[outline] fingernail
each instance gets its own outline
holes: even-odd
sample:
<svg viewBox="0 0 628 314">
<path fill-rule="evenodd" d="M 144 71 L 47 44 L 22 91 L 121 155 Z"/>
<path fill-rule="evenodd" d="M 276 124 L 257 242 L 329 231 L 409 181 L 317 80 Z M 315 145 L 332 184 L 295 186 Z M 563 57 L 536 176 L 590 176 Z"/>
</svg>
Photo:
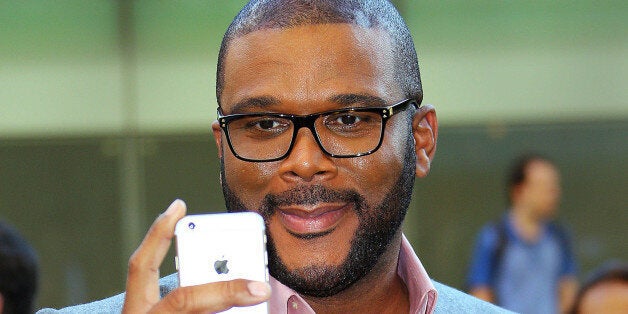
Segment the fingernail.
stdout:
<svg viewBox="0 0 628 314">
<path fill-rule="evenodd" d="M 247 288 L 248 288 L 250 294 L 254 296 L 263 297 L 268 296 L 270 293 L 270 287 L 267 283 L 263 282 L 252 281 L 247 284 Z"/>
<path fill-rule="evenodd" d="M 179 199 L 175 199 L 169 206 L 165 212 L 164 214 L 167 215 L 169 215 L 175 212 L 177 207 L 176 205 L 181 202 L 183 202 L 183 201 Z"/>
</svg>

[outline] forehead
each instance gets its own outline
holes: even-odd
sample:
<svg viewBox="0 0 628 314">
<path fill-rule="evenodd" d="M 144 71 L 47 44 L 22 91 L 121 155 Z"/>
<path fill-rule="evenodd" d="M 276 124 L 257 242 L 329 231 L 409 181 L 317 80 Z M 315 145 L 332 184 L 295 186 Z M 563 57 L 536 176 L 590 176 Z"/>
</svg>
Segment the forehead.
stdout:
<svg viewBox="0 0 628 314">
<path fill-rule="evenodd" d="M 530 163 L 527 167 L 526 171 L 527 171 L 528 178 L 533 179 L 541 180 L 542 179 L 557 179 L 559 175 L 557 170 L 554 165 L 548 162 L 541 160 L 535 160 Z"/>
<path fill-rule="evenodd" d="M 324 102 L 338 95 L 345 94 L 356 94 L 380 97 L 388 101 L 394 101 L 402 96 L 399 88 L 394 79 L 394 60 L 392 56 L 391 42 L 387 33 L 377 29 L 365 28 L 348 24 L 315 24 L 282 29 L 269 29 L 256 31 L 232 40 L 227 50 L 224 68 L 224 87 L 221 102 L 224 110 L 228 112 L 230 105 L 248 98 L 269 97 L 278 100 L 282 103 L 309 103 Z"/>
<path fill-rule="evenodd" d="M 628 309 L 628 283 L 620 280 L 616 280 L 595 285 L 587 292 L 585 294 L 582 301 L 582 308 L 583 312 L 591 312 L 591 313 L 608 311 L 615 310 L 619 313 L 625 313 Z"/>
</svg>

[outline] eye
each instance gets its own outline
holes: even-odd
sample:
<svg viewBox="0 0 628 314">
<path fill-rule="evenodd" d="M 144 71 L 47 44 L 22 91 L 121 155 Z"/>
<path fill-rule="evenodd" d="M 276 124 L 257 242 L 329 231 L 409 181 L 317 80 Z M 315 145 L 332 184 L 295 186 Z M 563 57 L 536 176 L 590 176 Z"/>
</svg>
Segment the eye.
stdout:
<svg viewBox="0 0 628 314">
<path fill-rule="evenodd" d="M 246 118 L 239 121 L 242 124 L 241 129 L 248 132 L 259 133 L 274 134 L 281 133 L 289 129 L 290 129 L 290 120 L 285 119 L 277 117 L 267 116 L 263 116 L 257 117 Z"/>
<path fill-rule="evenodd" d="M 351 113 L 341 113 L 343 114 L 339 114 L 329 117 L 332 118 L 328 120 L 328 124 L 331 124 L 339 126 L 350 126 L 355 125 L 361 122 L 362 122 L 363 118 L 359 115 Z"/>
<path fill-rule="evenodd" d="M 361 119 L 360 117 L 354 115 L 346 114 L 336 118 L 336 121 L 339 123 L 346 125 L 350 125 L 358 123 Z"/>
<path fill-rule="evenodd" d="M 269 130 L 279 126 L 279 122 L 275 120 L 266 119 L 264 120 L 258 120 L 255 126 L 263 130 Z"/>
<path fill-rule="evenodd" d="M 325 117 L 324 121 L 324 125 L 326 129 L 338 135 L 357 137 L 358 136 L 365 136 L 370 132 L 380 131 L 381 127 L 381 116 L 377 113 L 366 111 L 347 111 L 343 112 L 339 112 L 331 114 Z M 323 128 L 318 130 L 322 132 Z"/>
<path fill-rule="evenodd" d="M 369 125 L 375 123 L 381 119 L 377 114 L 371 112 L 349 111 L 347 112 L 341 112 L 329 115 L 325 119 L 325 124 L 329 127 L 339 127 L 343 128 Z"/>
</svg>

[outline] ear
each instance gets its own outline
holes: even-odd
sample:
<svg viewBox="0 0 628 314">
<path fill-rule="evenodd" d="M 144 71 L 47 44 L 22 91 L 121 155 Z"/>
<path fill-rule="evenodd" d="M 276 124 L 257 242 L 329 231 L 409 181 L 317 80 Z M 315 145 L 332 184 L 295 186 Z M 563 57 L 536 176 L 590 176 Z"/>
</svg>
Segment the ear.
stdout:
<svg viewBox="0 0 628 314">
<path fill-rule="evenodd" d="M 424 177 L 429 173 L 431 162 L 436 151 L 438 131 L 438 124 L 435 109 L 432 105 L 427 104 L 427 105 L 422 106 L 414 113 L 412 124 L 412 130 L 415 144 L 416 162 L 416 177 Z"/>
<path fill-rule="evenodd" d="M 522 201 L 521 200 L 521 196 L 523 187 L 524 186 L 520 183 L 511 187 L 508 192 L 509 200 L 512 205 L 517 204 Z"/>
<path fill-rule="evenodd" d="M 212 124 L 212 129 L 219 158 L 222 158 L 223 154 L 222 137 L 222 130 L 220 127 L 219 123 L 216 119 Z"/>
</svg>

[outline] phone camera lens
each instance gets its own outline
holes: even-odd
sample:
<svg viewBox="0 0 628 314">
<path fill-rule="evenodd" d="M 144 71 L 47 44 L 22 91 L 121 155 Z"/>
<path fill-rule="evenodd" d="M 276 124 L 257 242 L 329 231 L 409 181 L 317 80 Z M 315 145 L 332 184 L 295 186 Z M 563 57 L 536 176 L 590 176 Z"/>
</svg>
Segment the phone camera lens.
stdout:
<svg viewBox="0 0 628 314">
<path fill-rule="evenodd" d="M 195 228 L 195 224 L 192 222 L 191 221 L 188 225 L 189 229 L 193 230 Z"/>
</svg>

